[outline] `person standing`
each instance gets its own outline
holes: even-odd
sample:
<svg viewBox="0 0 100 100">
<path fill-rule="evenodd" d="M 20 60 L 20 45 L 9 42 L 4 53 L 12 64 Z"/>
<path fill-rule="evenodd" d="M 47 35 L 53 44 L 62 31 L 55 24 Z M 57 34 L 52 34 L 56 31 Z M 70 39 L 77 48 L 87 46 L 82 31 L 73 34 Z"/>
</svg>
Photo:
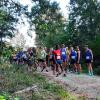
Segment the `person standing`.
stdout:
<svg viewBox="0 0 100 100">
<path fill-rule="evenodd" d="M 76 58 L 76 64 L 78 73 L 79 75 L 82 71 L 81 64 L 81 52 L 79 46 L 76 46 L 77 57 Z"/>
<path fill-rule="evenodd" d="M 43 48 L 41 48 L 40 57 L 41 67 L 41 69 L 42 67 L 41 72 L 44 71 L 45 68 L 47 73 L 48 72 L 47 68 L 46 57 L 47 54 L 45 49 Z"/>
<path fill-rule="evenodd" d="M 72 71 L 75 72 L 77 72 L 77 68 L 76 63 L 77 53 L 71 45 L 70 50 L 71 50 L 70 53 L 70 63 L 72 67 Z"/>
<path fill-rule="evenodd" d="M 64 74 L 65 77 L 66 75 L 66 68 L 67 64 L 66 66 L 67 59 L 67 56 L 66 49 L 64 44 L 62 44 L 61 51 L 61 56 L 63 68 Z"/>
<path fill-rule="evenodd" d="M 55 69 L 56 67 L 55 68 L 56 64 L 55 66 L 56 62 L 55 64 L 54 53 L 52 52 L 54 52 L 53 48 L 50 48 L 49 56 L 49 60 L 51 68 L 53 72 L 53 75 L 55 75 Z"/>
<path fill-rule="evenodd" d="M 61 55 L 61 51 L 59 45 L 56 45 L 56 48 L 53 53 L 54 53 L 54 57 L 55 61 L 56 65 L 55 63 L 56 67 L 57 75 L 58 77 L 63 71 L 62 64 Z M 60 69 L 60 70 L 59 71 L 59 69 Z"/>
<path fill-rule="evenodd" d="M 87 44 L 85 47 L 85 58 L 88 69 L 88 73 L 91 77 L 93 74 L 93 70 L 92 66 L 93 58 L 93 54 L 91 48 L 90 50 Z"/>
<path fill-rule="evenodd" d="M 67 62 L 66 66 L 67 65 L 66 71 L 67 73 L 70 69 L 70 48 L 66 47 L 67 60 L 66 64 Z"/>
</svg>

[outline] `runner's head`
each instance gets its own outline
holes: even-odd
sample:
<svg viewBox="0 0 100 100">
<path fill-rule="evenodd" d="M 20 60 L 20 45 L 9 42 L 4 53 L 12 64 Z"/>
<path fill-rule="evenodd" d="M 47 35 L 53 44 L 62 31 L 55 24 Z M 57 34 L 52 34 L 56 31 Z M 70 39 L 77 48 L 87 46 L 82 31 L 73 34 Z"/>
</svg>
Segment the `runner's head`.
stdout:
<svg viewBox="0 0 100 100">
<path fill-rule="evenodd" d="M 50 48 L 50 51 L 53 51 L 53 48 Z"/>
<path fill-rule="evenodd" d="M 86 46 L 85 44 L 85 50 L 88 50 L 89 49 L 87 44 Z"/>
<path fill-rule="evenodd" d="M 71 45 L 70 50 L 74 50 L 74 49 Z"/>
<path fill-rule="evenodd" d="M 44 47 L 45 51 L 47 51 L 49 49 L 46 47 Z"/>
<path fill-rule="evenodd" d="M 79 50 L 79 46 L 76 46 L 76 50 L 78 51 Z"/>
<path fill-rule="evenodd" d="M 66 47 L 66 50 L 68 50 L 68 47 Z"/>
<path fill-rule="evenodd" d="M 39 50 L 42 50 L 42 47 L 39 47 Z"/>
<path fill-rule="evenodd" d="M 61 47 L 64 48 L 65 48 L 65 45 L 63 43 Z"/>
<path fill-rule="evenodd" d="M 60 46 L 58 45 L 56 45 L 56 50 L 60 48 Z"/>
</svg>

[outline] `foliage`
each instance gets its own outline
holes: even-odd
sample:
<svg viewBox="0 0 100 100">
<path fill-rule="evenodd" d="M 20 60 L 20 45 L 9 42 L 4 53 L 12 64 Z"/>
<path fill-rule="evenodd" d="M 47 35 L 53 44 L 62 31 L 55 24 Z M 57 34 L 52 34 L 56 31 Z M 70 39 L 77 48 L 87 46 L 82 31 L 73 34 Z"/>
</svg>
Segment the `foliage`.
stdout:
<svg viewBox="0 0 100 100">
<path fill-rule="evenodd" d="M 2 65 L 6 67 L 0 67 L 0 73 L 2 73 L 1 75 L 4 77 L 2 81 L 4 82 L 2 83 L 1 84 L 1 91 L 2 93 L 6 93 L 10 95 L 12 98 L 12 96 L 15 97 L 16 97 L 16 96 L 16 95 L 13 95 L 14 93 L 15 92 L 19 90 L 21 90 L 27 88 L 28 86 L 37 85 L 38 88 L 37 88 L 39 92 L 39 94 L 37 93 L 35 93 L 33 91 L 32 96 L 30 92 L 28 97 L 28 94 L 24 95 L 24 94 L 17 95 L 17 96 L 18 97 L 21 97 L 29 100 L 33 98 L 35 99 L 33 100 L 48 100 L 48 98 L 52 98 L 56 100 L 58 97 L 59 99 L 60 100 L 67 100 L 65 99 L 72 100 L 76 100 L 76 97 L 73 96 L 62 88 L 62 87 L 54 83 L 50 83 L 49 80 L 48 80 L 43 76 L 40 74 L 35 72 L 29 73 L 26 71 L 26 66 L 20 66 L 19 70 L 16 70 L 16 66 L 10 65 L 8 68 L 8 65 Z M 3 96 L 5 95 L 0 95 Z M 9 97 L 8 95 L 7 97 Z"/>
<path fill-rule="evenodd" d="M 13 97 L 11 96 L 7 93 L 2 93 L 2 95 L 0 95 L 0 100 L 20 100 L 19 97 Z"/>
<path fill-rule="evenodd" d="M 60 8 L 58 4 L 56 3 L 58 2 L 51 2 L 48 0 L 37 0 L 35 1 L 33 0 L 34 6 L 32 7 L 32 11 L 30 15 L 32 20 L 32 25 L 36 26 L 35 27 L 35 29 L 37 36 L 36 40 L 41 42 L 40 43 L 45 45 L 48 46 L 54 46 L 55 44 L 54 42 L 56 41 L 56 37 L 57 39 L 59 34 L 59 36 L 63 34 L 65 26 L 64 20 L 65 22 L 65 20 L 60 11 Z"/>
<path fill-rule="evenodd" d="M 99 2 L 96 0 L 70 0 L 70 5 L 69 10 L 70 8 L 69 21 L 68 30 L 70 34 L 72 42 L 75 44 L 85 44 L 89 42 L 90 41 L 91 41 L 96 38 L 97 34 L 99 34 L 100 32 L 100 18 L 99 20 L 100 16 L 100 2 Z"/>
<path fill-rule="evenodd" d="M 24 7 L 17 2 L 16 2 L 13 0 L 1 0 L 0 3 L 0 55 L 2 53 L 3 47 L 4 42 L 6 38 L 10 38 L 11 36 L 11 39 L 14 35 L 17 23 L 18 23 L 19 18 L 21 15 L 21 14 L 25 13 L 25 12 L 27 9 L 27 7 Z"/>
</svg>

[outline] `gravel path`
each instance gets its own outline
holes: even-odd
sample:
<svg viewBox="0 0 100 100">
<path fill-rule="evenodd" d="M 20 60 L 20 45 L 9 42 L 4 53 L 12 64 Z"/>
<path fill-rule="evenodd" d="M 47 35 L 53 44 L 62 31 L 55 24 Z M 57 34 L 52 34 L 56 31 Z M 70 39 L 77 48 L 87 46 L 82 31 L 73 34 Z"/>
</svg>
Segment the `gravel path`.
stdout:
<svg viewBox="0 0 100 100">
<path fill-rule="evenodd" d="M 62 75 L 58 76 L 60 77 L 53 76 L 51 71 L 47 72 L 46 73 L 45 71 L 41 73 L 52 81 L 57 82 L 65 87 L 65 89 L 69 91 L 70 92 L 77 94 L 81 96 L 83 96 L 87 98 L 87 100 L 100 100 L 100 77 L 98 76 L 89 76 L 85 74 L 80 74 L 80 75 L 69 73 L 68 73 L 66 77 L 62 77 Z"/>
</svg>

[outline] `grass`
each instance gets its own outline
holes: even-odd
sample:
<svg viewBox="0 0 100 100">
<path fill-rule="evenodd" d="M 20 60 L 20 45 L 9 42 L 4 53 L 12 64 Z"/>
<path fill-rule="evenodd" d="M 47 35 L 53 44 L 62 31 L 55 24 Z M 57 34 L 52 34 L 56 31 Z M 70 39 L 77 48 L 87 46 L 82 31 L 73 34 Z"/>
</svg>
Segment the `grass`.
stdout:
<svg viewBox="0 0 100 100">
<path fill-rule="evenodd" d="M 1 96 L 7 97 L 5 98 L 10 97 L 14 98 L 13 97 L 16 99 L 10 99 L 13 100 L 77 100 L 75 96 L 71 95 L 70 93 L 66 91 L 60 86 L 54 83 L 50 83 L 45 77 L 40 74 L 36 72 L 28 73 L 26 69 L 26 66 L 18 66 L 20 67 L 19 70 L 16 71 L 16 66 L 14 65 L 8 64 L 4 63 L 6 64 L 3 64 L 3 66 L 0 66 L 0 75 L 2 75 L 3 79 L 0 79 L 1 89 L 0 93 L 1 98 L 4 98 Z M 33 84 L 37 85 L 39 93 L 39 94 L 34 92 L 30 93 L 17 95 L 17 98 L 16 95 L 14 95 L 14 92 L 21 90 L 33 85 Z M 6 100 L 8 99 L 0 99 L 1 100 Z M 24 99 L 21 99 L 22 98 Z"/>
</svg>

